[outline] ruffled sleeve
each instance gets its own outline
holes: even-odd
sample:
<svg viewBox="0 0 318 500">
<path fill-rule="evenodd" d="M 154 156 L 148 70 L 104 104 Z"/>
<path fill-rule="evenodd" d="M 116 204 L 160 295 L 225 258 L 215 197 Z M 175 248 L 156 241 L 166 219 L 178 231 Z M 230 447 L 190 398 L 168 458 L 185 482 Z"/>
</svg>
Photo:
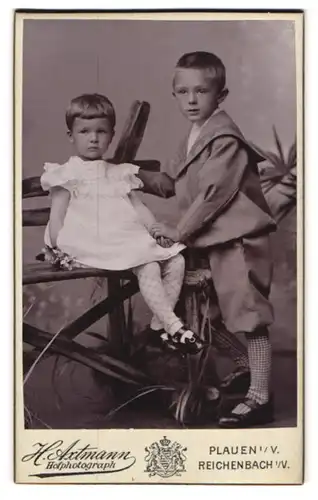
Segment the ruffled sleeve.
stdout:
<svg viewBox="0 0 318 500">
<path fill-rule="evenodd" d="M 116 183 L 119 183 L 126 186 L 127 193 L 134 189 L 141 189 L 143 186 L 143 182 L 136 175 L 139 171 L 139 167 L 135 165 L 127 163 L 116 165 L 111 167 L 109 174 L 110 179 Z"/>
<path fill-rule="evenodd" d="M 143 187 L 143 183 L 136 175 L 132 174 L 128 174 L 125 180 L 128 184 L 132 190 L 135 189 L 140 189 Z"/>
<path fill-rule="evenodd" d="M 44 163 L 44 172 L 40 178 L 42 189 L 45 191 L 50 191 L 54 187 L 60 186 L 72 192 L 77 182 L 76 176 L 74 174 L 73 170 L 68 163 L 62 165 L 53 163 Z"/>
</svg>

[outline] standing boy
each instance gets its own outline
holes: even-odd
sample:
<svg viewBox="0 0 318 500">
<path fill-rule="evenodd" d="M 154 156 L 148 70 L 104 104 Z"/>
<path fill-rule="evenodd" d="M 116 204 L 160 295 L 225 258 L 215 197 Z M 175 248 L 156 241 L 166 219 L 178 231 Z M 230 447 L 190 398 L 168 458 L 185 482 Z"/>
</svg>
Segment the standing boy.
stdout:
<svg viewBox="0 0 318 500">
<path fill-rule="evenodd" d="M 247 427 L 273 421 L 273 409 L 269 391 L 271 360 L 271 350 L 267 326 L 273 322 L 272 308 L 268 298 L 272 274 L 269 244 L 269 234 L 276 226 L 262 192 L 257 164 L 262 159 L 248 144 L 239 129 L 226 112 L 218 108 L 227 95 L 225 67 L 219 57 L 207 52 L 195 52 L 182 56 L 177 64 L 173 81 L 173 92 L 182 113 L 192 124 L 190 133 L 182 145 L 177 155 L 164 172 L 156 174 L 139 170 L 139 175 L 144 184 L 144 191 L 164 197 L 176 196 L 182 218 L 175 228 L 157 222 L 151 231 L 154 237 L 162 236 L 185 243 L 187 247 L 204 253 L 209 262 L 221 316 L 229 333 L 222 333 L 223 337 L 215 340 L 223 349 L 226 343 L 233 358 L 236 354 L 241 366 L 248 363 L 250 374 L 250 384 L 245 398 L 229 413 L 220 418 L 219 425 L 223 427 Z M 248 360 L 234 335 L 244 333 L 247 340 Z"/>
</svg>

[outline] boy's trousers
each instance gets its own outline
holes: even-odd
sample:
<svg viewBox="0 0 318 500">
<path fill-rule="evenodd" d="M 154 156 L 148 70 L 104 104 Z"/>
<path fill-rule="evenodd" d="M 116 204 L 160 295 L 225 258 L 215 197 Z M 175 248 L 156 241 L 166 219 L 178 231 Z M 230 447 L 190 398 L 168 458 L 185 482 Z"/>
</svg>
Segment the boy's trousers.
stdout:
<svg viewBox="0 0 318 500">
<path fill-rule="evenodd" d="M 273 321 L 273 309 L 269 297 L 273 268 L 270 249 L 269 234 L 255 237 L 242 238 L 233 242 L 209 248 L 208 257 L 217 299 L 217 306 L 227 329 L 232 333 L 253 332 L 260 327 L 270 325 Z"/>
<path fill-rule="evenodd" d="M 222 319 L 228 331 L 232 333 L 250 333 L 256 330 L 262 331 L 262 327 L 270 325 L 273 321 L 273 309 L 269 299 L 269 295 L 272 278 L 273 267 L 270 249 L 269 234 L 260 236 L 243 238 L 223 244 L 203 249 L 188 249 L 187 258 L 187 267 L 194 269 L 205 267 L 211 269 L 213 283 L 210 288 L 210 316 L 212 320 Z"/>
</svg>

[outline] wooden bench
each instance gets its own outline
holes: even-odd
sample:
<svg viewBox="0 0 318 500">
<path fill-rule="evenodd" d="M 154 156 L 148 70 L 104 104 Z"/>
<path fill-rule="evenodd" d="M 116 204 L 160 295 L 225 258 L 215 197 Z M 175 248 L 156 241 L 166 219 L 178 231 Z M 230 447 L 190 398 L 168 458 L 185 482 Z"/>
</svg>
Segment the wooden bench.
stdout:
<svg viewBox="0 0 318 500">
<path fill-rule="evenodd" d="M 50 347 L 50 350 L 86 365 L 105 374 L 123 381 L 139 385 L 149 382 L 149 378 L 139 370 L 120 360 L 129 357 L 131 334 L 128 330 L 124 306 L 124 302 L 139 291 L 138 284 L 135 276 L 130 271 L 114 272 L 91 268 L 85 268 L 70 270 L 55 270 L 48 262 L 34 262 L 23 265 L 23 285 L 90 278 L 107 278 L 108 296 L 87 310 L 79 317 L 62 328 L 59 334 Z M 135 161 L 135 157 L 142 140 L 149 114 L 150 108 L 149 103 L 136 101 L 132 105 L 120 139 L 111 162 L 117 164 L 127 162 L 132 162 L 146 169 L 156 171 L 160 170 L 160 162 L 153 160 Z M 76 342 L 76 337 L 106 315 L 110 316 L 108 338 L 112 353 L 116 353 L 116 357 L 98 354 L 91 349 L 85 347 Z M 25 322 L 23 326 L 23 341 L 41 351 L 52 338 L 51 334 Z M 50 208 L 23 209 L 23 227 L 43 226 L 48 223 Z M 48 193 L 42 190 L 39 176 L 23 179 L 22 192 L 23 200 L 35 197 L 47 196 Z"/>
</svg>

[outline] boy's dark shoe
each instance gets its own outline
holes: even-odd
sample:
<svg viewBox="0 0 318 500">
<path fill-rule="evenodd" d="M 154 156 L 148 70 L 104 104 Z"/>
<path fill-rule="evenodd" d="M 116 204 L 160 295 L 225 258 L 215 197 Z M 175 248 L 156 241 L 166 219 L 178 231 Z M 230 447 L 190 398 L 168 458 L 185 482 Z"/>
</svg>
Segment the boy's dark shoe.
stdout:
<svg viewBox="0 0 318 500">
<path fill-rule="evenodd" d="M 250 384 L 250 371 L 241 367 L 238 367 L 231 373 L 224 378 L 221 382 L 220 386 L 220 390 L 225 394 L 247 394 Z"/>
<path fill-rule="evenodd" d="M 225 428 L 246 428 L 258 425 L 262 425 L 267 424 L 273 422 L 274 418 L 274 407 L 272 398 L 266 403 L 262 404 L 250 399 L 245 399 L 242 403 L 249 407 L 249 411 L 245 413 L 241 414 L 234 413 L 233 410 L 226 415 L 222 416 L 219 420 L 218 427 Z"/>
</svg>

